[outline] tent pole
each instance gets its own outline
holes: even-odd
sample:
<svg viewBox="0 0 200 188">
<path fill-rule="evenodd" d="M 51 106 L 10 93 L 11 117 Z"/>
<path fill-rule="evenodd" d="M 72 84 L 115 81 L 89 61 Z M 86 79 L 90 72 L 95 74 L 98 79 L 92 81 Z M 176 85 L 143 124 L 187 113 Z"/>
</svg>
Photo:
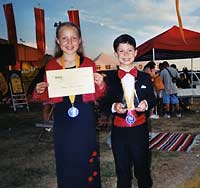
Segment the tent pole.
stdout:
<svg viewBox="0 0 200 188">
<path fill-rule="evenodd" d="M 152 49 L 153 57 L 153 61 L 155 61 L 155 48 Z"/>
<path fill-rule="evenodd" d="M 191 88 L 193 88 L 193 58 L 191 58 Z M 193 104 L 193 95 L 191 98 L 191 104 Z"/>
<path fill-rule="evenodd" d="M 153 48 L 152 51 L 153 55 L 152 53 L 153 57 L 153 62 L 155 62 L 155 48 Z M 154 109 L 155 111 L 155 115 L 158 115 L 158 111 L 157 104 Z"/>
<path fill-rule="evenodd" d="M 193 58 L 191 58 L 191 87 L 193 87 Z"/>
</svg>

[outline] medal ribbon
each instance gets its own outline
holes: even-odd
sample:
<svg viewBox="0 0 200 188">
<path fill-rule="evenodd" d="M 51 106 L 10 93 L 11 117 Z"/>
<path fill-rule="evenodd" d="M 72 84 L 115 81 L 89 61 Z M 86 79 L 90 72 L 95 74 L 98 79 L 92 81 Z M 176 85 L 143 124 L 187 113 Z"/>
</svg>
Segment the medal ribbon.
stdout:
<svg viewBox="0 0 200 188">
<path fill-rule="evenodd" d="M 75 57 L 76 64 L 76 68 L 78 68 L 80 64 L 80 57 L 77 53 L 76 55 L 76 59 Z M 70 102 L 73 107 L 75 100 L 76 95 L 75 97 L 75 95 L 70 95 L 69 98 Z M 62 68 L 65 69 L 64 60 L 64 54 L 63 56 L 62 54 L 61 59 Z"/>
</svg>

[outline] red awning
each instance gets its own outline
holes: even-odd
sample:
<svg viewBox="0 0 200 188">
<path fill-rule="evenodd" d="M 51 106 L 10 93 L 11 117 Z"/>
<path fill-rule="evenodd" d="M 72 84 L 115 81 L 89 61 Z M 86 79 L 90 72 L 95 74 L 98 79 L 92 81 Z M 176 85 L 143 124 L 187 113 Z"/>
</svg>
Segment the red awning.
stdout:
<svg viewBox="0 0 200 188">
<path fill-rule="evenodd" d="M 187 44 L 185 44 L 181 35 L 179 27 L 175 26 L 173 26 L 173 27 L 149 40 L 137 47 L 138 51 L 137 58 L 136 56 L 136 61 L 156 60 L 171 59 L 178 59 L 191 58 L 200 57 L 200 33 L 191 30 L 185 29 L 183 29 L 185 37 Z M 155 55 L 155 59 L 153 59 L 153 50 L 154 48 Z"/>
</svg>

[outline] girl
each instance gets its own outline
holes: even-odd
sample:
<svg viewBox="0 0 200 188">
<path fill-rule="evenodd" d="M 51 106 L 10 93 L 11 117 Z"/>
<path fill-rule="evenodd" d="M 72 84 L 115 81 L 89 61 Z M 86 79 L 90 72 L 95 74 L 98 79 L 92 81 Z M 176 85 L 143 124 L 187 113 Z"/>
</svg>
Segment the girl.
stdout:
<svg viewBox="0 0 200 188">
<path fill-rule="evenodd" d="M 35 98 L 42 98 L 55 103 L 54 118 L 54 131 L 55 152 L 57 176 L 58 188 L 87 188 L 91 187 L 96 188 L 100 188 L 100 179 L 98 155 L 96 143 L 95 124 L 95 119 L 93 107 L 94 101 L 98 98 L 102 96 L 105 90 L 105 84 L 101 75 L 97 73 L 94 73 L 95 93 L 93 94 L 86 94 L 73 96 L 59 97 L 49 99 L 47 93 L 48 84 L 45 77 L 44 82 L 38 83 L 36 86 L 34 94 Z M 64 22 L 59 25 L 56 30 L 56 45 L 55 58 L 48 63 L 45 70 L 52 70 L 85 67 L 92 67 L 94 72 L 95 72 L 95 63 L 90 59 L 83 56 L 82 47 L 82 42 L 80 29 L 75 24 L 68 22 Z M 76 108 L 76 113 L 72 110 L 72 106 Z"/>
</svg>

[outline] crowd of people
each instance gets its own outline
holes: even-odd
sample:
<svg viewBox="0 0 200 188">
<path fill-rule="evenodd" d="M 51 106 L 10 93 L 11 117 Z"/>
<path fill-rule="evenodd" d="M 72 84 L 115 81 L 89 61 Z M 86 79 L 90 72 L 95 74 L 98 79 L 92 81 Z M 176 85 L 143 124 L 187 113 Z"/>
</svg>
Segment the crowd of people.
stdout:
<svg viewBox="0 0 200 188">
<path fill-rule="evenodd" d="M 177 89 L 180 88 L 190 88 L 191 86 L 191 79 L 189 75 L 188 70 L 185 66 L 182 72 L 180 75 L 177 68 L 175 64 L 171 64 L 171 65 L 166 61 L 164 61 L 158 65 L 158 69 L 156 69 L 156 63 L 152 61 L 149 61 L 144 67 L 143 71 L 149 74 L 150 74 L 153 84 L 154 88 L 154 92 L 157 100 L 156 106 L 152 109 L 151 110 L 150 118 L 155 119 L 159 119 L 158 110 L 160 115 L 162 115 L 166 118 L 170 118 L 171 116 L 176 115 L 179 119 L 181 116 L 181 109 L 185 110 L 186 108 L 188 111 L 190 105 L 189 101 L 189 97 L 185 97 L 179 98 L 177 95 Z"/>
</svg>

